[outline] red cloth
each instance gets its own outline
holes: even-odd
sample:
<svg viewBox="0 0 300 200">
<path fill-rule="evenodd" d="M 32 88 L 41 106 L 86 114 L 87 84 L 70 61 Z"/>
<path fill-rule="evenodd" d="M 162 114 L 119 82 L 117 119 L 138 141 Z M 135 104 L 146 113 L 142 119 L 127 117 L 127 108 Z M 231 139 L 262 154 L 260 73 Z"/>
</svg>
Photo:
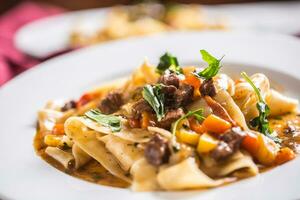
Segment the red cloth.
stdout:
<svg viewBox="0 0 300 200">
<path fill-rule="evenodd" d="M 0 16 L 0 86 L 12 78 L 16 75 L 26 70 L 39 63 L 41 61 L 25 55 L 19 51 L 15 48 L 13 39 L 15 33 L 19 28 L 27 23 L 38 19 L 57 14 L 63 12 L 63 9 L 57 7 L 31 2 L 24 2 Z"/>
</svg>

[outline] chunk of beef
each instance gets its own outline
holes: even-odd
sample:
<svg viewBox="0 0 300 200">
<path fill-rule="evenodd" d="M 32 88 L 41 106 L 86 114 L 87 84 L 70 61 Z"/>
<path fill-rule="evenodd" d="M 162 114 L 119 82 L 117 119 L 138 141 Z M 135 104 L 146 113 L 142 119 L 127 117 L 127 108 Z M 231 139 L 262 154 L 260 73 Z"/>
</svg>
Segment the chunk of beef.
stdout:
<svg viewBox="0 0 300 200">
<path fill-rule="evenodd" d="M 246 132 L 244 131 L 239 127 L 234 127 L 229 131 L 228 131 L 220 136 L 220 140 L 221 140 L 227 143 L 231 149 L 232 148 L 235 152 L 238 148 L 239 150 L 240 144 L 241 144 L 243 140 L 246 135 Z"/>
<path fill-rule="evenodd" d="M 161 76 L 160 77 L 158 83 L 161 83 L 168 86 L 172 86 L 171 85 L 176 87 L 177 89 L 179 86 L 180 81 L 178 77 L 175 73 L 166 73 Z"/>
<path fill-rule="evenodd" d="M 158 122 L 158 126 L 165 129 L 170 129 L 171 125 L 171 124 L 184 115 L 184 111 L 180 108 L 176 109 L 168 111 L 162 119 L 162 120 Z"/>
<path fill-rule="evenodd" d="M 211 156 L 216 160 L 218 161 L 223 160 L 227 158 L 233 154 L 240 148 L 240 144 L 241 144 L 246 134 L 240 127 L 233 127 L 233 128 L 220 136 L 219 139 L 221 140 L 215 149 L 211 152 Z"/>
<path fill-rule="evenodd" d="M 166 108 L 175 108 L 177 107 L 176 98 L 176 94 L 177 88 L 175 86 L 171 85 L 165 85 L 163 86 L 162 87 L 162 92 L 164 95 L 164 104 Z"/>
<path fill-rule="evenodd" d="M 207 96 L 205 95 L 213 97 L 216 95 L 216 89 L 214 85 L 213 80 L 211 77 L 210 79 L 206 80 L 201 84 L 200 88 L 200 92 L 202 96 Z"/>
<path fill-rule="evenodd" d="M 193 86 L 186 84 L 182 84 L 176 92 L 176 95 L 175 99 L 176 97 L 177 106 L 179 107 L 181 106 L 185 106 L 192 102 L 192 101 L 194 90 Z"/>
<path fill-rule="evenodd" d="M 62 108 L 61 109 L 62 112 L 65 112 L 71 109 L 76 108 L 76 102 L 73 100 L 66 102 Z"/>
<path fill-rule="evenodd" d="M 152 108 L 145 99 L 141 98 L 143 99 L 138 100 L 132 107 L 132 109 L 134 116 L 132 117 L 136 118 L 140 118 L 138 117 L 140 116 L 142 112 L 153 112 L 153 109 Z"/>
<path fill-rule="evenodd" d="M 233 154 L 234 153 L 232 148 L 230 148 L 228 144 L 226 142 L 222 141 L 221 141 L 214 150 L 212 150 L 211 154 L 210 154 L 212 158 L 216 160 L 217 161 L 223 160 L 227 158 Z"/>
<path fill-rule="evenodd" d="M 110 114 L 115 112 L 123 105 L 123 101 L 121 93 L 115 92 L 111 92 L 100 102 L 99 109 L 105 114 Z"/>
<path fill-rule="evenodd" d="M 170 155 L 170 151 L 167 140 L 158 134 L 155 134 L 147 144 L 144 152 L 146 160 L 152 165 L 157 166 L 159 166 L 163 164 L 168 162 L 169 160 Z"/>
</svg>

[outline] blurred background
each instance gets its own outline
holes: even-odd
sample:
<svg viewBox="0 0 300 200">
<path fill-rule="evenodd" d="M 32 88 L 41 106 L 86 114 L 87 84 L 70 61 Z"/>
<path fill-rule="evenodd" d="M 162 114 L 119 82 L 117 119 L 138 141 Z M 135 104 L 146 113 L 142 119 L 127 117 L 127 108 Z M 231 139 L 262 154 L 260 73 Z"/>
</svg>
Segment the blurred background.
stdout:
<svg viewBox="0 0 300 200">
<path fill-rule="evenodd" d="M 117 5 L 122 4 L 134 4 L 140 2 L 137 0 L 36 0 L 31 2 L 53 5 L 69 10 L 76 10 L 92 8 L 99 7 L 105 7 Z M 159 1 L 163 3 L 169 2 L 186 3 L 208 4 L 214 4 L 235 3 L 256 2 L 261 1 L 259 0 L 176 0 L 171 0 L 167 1 Z M 2 0 L 1 5 L 0 12 L 2 13 L 11 8 L 25 1 L 20 0 L 6 0 Z"/>
<path fill-rule="evenodd" d="M 149 1 L 127 0 L 38 0 L 31 1 L 15 0 L 1 0 L 0 5 L 0 87 L 14 77 L 39 63 L 61 54 L 80 48 L 114 40 L 172 31 L 205 31 L 209 30 L 220 31 L 226 31 L 236 29 L 246 31 L 262 31 L 290 35 L 297 37 L 300 33 L 300 1 L 269 1 L 247 0 L 205 0 Z"/>
</svg>

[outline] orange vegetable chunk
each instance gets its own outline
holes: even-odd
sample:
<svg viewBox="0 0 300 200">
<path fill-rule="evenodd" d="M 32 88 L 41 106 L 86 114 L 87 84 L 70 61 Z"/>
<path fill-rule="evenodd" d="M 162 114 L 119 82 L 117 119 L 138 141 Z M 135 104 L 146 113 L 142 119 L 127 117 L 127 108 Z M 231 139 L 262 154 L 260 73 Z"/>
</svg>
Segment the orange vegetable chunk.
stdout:
<svg viewBox="0 0 300 200">
<path fill-rule="evenodd" d="M 242 147 L 246 150 L 253 156 L 255 156 L 255 155 L 258 150 L 258 139 L 257 135 L 251 132 L 247 132 L 247 134 L 243 140 L 242 145 Z"/>
<path fill-rule="evenodd" d="M 203 121 L 202 125 L 209 131 L 215 133 L 220 133 L 220 134 L 225 132 L 226 131 L 231 128 L 231 123 L 227 122 L 229 121 L 224 120 L 221 118 L 213 114 L 211 114 Z"/>
<path fill-rule="evenodd" d="M 207 132 L 206 131 L 205 127 L 200 124 L 195 118 L 189 118 L 189 123 L 191 130 L 192 130 L 200 134 L 205 133 L 203 132 Z"/>
<path fill-rule="evenodd" d="M 294 159 L 295 158 L 295 154 L 290 148 L 286 147 L 283 148 L 279 150 L 275 160 L 275 164 L 280 165 L 284 163 Z"/>
</svg>

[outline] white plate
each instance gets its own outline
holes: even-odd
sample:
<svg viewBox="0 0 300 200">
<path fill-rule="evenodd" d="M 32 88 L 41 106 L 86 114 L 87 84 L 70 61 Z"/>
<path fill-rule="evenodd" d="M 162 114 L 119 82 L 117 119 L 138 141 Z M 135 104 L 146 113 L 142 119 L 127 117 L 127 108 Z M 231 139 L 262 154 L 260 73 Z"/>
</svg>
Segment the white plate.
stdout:
<svg viewBox="0 0 300 200">
<path fill-rule="evenodd" d="M 198 49 L 205 49 L 219 57 L 225 54 L 224 63 L 235 63 L 234 67 L 223 67 L 230 71 L 235 70 L 237 75 L 242 69 L 249 73 L 264 72 L 276 82 L 282 84 L 291 95 L 299 99 L 300 73 L 299 69 L 300 63 L 299 55 L 300 49 L 300 41 L 291 37 L 268 34 L 257 34 L 230 32 L 225 33 L 210 32 L 188 33 L 158 35 L 153 37 L 126 40 L 118 42 L 113 42 L 80 50 L 48 61 L 33 69 L 28 71 L 6 84 L 0 90 L 0 199 L 35 200 L 70 199 L 74 200 L 87 199 L 141 199 L 145 200 L 156 199 L 183 199 L 187 200 L 198 199 L 298 199 L 300 195 L 299 185 L 300 181 L 300 158 L 255 177 L 215 189 L 200 191 L 176 192 L 155 192 L 135 193 L 127 189 L 114 188 L 98 185 L 77 179 L 61 172 L 46 163 L 35 155 L 32 145 L 35 129 L 36 112 L 47 100 L 68 97 L 78 97 L 85 90 L 100 83 L 128 74 L 140 64 L 141 64 L 145 55 L 153 63 L 157 63 L 159 56 L 167 50 L 177 56 L 181 64 L 198 63 L 202 60 Z M 250 66 L 258 66 L 262 68 L 256 68 Z"/>
<path fill-rule="evenodd" d="M 110 8 L 105 9 L 94 9 L 81 11 L 71 12 L 39 20 L 24 26 L 17 33 L 15 37 L 15 43 L 17 48 L 27 54 L 35 57 L 42 58 L 46 57 L 58 51 L 66 50 L 68 47 L 69 36 L 74 27 L 80 27 L 80 29 L 87 33 L 92 33 L 103 26 L 107 14 L 110 10 Z M 300 2 L 289 2 L 283 3 L 285 2 L 254 3 L 225 5 L 209 6 L 203 6 L 203 10 L 209 21 L 213 21 L 217 19 L 222 19 L 228 23 L 229 28 L 243 30 L 272 31 L 287 34 L 295 34 L 300 32 L 300 26 L 298 22 L 300 21 Z"/>
</svg>

